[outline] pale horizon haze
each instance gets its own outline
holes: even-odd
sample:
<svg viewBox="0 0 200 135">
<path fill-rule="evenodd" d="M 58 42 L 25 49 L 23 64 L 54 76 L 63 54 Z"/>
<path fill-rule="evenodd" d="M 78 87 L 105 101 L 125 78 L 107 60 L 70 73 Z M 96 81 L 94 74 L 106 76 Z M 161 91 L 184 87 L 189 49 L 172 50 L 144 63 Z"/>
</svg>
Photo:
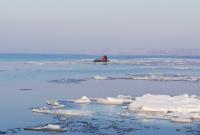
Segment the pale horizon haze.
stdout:
<svg viewBox="0 0 200 135">
<path fill-rule="evenodd" d="M 164 50 L 183 49 L 200 50 L 200 0 L 144 0 L 98 0 L 75 0 L 71 1 L 63 0 L 2 0 L 0 3 L 0 53 L 73 53 L 79 53 L 87 51 L 88 53 L 92 53 L 93 51 L 110 52 L 115 51 L 115 52 L 135 50 L 154 50 L 152 49 Z"/>
</svg>

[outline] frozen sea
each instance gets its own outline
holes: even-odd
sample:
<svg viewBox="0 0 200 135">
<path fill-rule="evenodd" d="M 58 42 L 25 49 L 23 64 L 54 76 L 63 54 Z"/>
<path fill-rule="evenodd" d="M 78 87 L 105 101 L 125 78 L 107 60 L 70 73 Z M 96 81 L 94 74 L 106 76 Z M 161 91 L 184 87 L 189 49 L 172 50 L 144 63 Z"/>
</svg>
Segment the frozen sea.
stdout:
<svg viewBox="0 0 200 135">
<path fill-rule="evenodd" d="M 37 134 L 46 135 L 50 134 L 71 135 L 83 134 L 88 135 L 119 135 L 130 134 L 147 135 L 170 135 L 200 135 L 200 123 L 197 121 L 190 123 L 178 123 L 167 120 L 159 119 L 154 119 L 138 118 L 127 109 L 127 104 L 109 105 L 101 104 L 94 102 L 86 104 L 79 104 L 72 102 L 82 96 L 86 96 L 94 100 L 99 98 L 116 97 L 119 95 L 124 95 L 128 97 L 139 97 L 146 94 L 175 96 L 184 94 L 200 96 L 200 57 L 195 57 L 183 56 L 179 57 L 173 56 L 132 56 L 110 55 L 110 63 L 92 63 L 93 59 L 99 57 L 98 55 L 42 54 L 0 54 L 0 119 L 0 134 L 14 134 L 18 135 Z M 64 110 L 72 111 L 73 114 L 79 114 L 81 115 L 67 115 L 43 113 L 33 113 L 31 108 L 40 108 L 45 106 L 49 111 Z M 24 130 L 36 127 L 41 128 L 49 124 L 58 126 L 65 131 L 58 132 L 47 129 L 42 131 Z M 47 105 L 45 102 L 55 100 L 65 107 L 53 109 L 51 105 Z M 87 115 L 81 114 L 91 112 Z"/>
</svg>

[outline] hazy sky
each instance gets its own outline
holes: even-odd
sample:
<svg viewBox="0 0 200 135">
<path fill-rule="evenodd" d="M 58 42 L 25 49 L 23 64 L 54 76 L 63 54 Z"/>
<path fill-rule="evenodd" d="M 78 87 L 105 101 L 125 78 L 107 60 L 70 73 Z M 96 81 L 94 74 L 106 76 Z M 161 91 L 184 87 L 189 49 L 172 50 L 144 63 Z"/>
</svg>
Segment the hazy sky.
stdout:
<svg viewBox="0 0 200 135">
<path fill-rule="evenodd" d="M 94 50 L 107 50 L 148 49 L 157 48 L 161 49 L 172 48 L 170 49 L 176 48 L 180 49 L 183 48 L 200 49 L 200 0 L 0 0 L 0 52 L 18 52 L 61 53 L 67 53 L 85 50 L 91 51 Z"/>
</svg>

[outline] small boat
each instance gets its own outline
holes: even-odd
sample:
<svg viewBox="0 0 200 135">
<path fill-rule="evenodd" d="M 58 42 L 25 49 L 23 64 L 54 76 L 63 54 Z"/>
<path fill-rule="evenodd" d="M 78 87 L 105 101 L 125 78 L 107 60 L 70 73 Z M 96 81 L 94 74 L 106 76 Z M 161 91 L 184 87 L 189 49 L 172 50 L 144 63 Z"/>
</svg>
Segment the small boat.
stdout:
<svg viewBox="0 0 200 135">
<path fill-rule="evenodd" d="M 109 62 L 108 57 L 106 55 L 102 56 L 100 59 L 96 59 L 92 62 Z"/>
</svg>

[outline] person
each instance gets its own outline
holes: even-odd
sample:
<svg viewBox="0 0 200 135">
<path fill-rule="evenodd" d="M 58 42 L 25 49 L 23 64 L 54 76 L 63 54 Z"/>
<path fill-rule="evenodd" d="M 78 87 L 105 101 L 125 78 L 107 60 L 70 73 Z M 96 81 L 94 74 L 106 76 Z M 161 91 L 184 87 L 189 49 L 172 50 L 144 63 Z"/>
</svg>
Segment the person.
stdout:
<svg viewBox="0 0 200 135">
<path fill-rule="evenodd" d="M 108 59 L 106 55 L 105 55 L 100 59 L 103 61 L 108 61 Z"/>
<path fill-rule="evenodd" d="M 95 59 L 94 62 L 109 62 L 107 55 L 102 56 L 100 59 Z"/>
</svg>

